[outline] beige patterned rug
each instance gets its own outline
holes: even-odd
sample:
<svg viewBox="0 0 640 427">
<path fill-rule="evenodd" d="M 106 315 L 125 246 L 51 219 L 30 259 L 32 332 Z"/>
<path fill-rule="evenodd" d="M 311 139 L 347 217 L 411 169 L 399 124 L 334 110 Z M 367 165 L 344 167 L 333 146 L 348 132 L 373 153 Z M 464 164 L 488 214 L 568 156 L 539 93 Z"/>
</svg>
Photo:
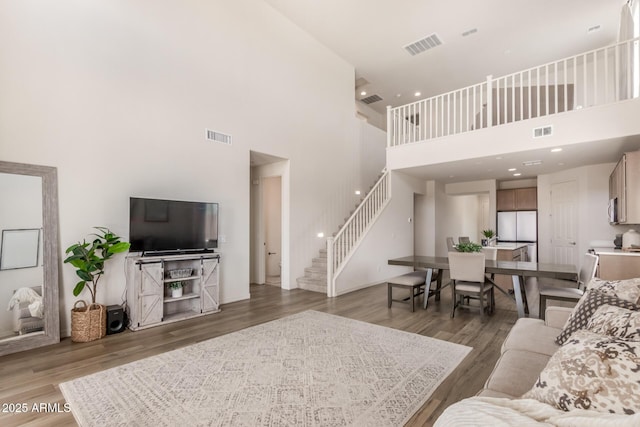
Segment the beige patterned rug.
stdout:
<svg viewBox="0 0 640 427">
<path fill-rule="evenodd" d="M 458 365 L 470 351 L 469 347 L 315 311 L 307 311 L 60 384 L 61 389 L 80 426 L 269 426 L 401 426 L 420 408 L 438 386 Z"/>
</svg>

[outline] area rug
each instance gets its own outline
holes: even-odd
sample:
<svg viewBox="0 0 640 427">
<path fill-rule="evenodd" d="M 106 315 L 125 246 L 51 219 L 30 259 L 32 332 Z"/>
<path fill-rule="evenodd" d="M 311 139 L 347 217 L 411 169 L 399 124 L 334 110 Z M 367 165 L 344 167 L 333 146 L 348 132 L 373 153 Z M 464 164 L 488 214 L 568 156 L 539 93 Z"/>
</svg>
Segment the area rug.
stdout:
<svg viewBox="0 0 640 427">
<path fill-rule="evenodd" d="M 269 426 L 402 426 L 418 410 L 440 384 L 458 365 L 470 351 L 469 347 L 315 311 L 307 311 L 60 384 L 60 388 L 80 426 Z"/>
</svg>

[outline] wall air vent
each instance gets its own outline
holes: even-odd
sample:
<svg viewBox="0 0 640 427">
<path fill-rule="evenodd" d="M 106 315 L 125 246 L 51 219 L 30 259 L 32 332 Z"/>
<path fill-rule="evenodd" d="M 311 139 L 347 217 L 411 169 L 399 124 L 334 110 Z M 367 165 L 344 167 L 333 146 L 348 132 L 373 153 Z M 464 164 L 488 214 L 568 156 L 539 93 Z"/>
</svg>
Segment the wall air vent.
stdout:
<svg viewBox="0 0 640 427">
<path fill-rule="evenodd" d="M 382 100 L 382 99 L 379 95 L 375 94 L 362 99 L 360 101 L 366 104 L 371 104 Z"/>
<path fill-rule="evenodd" d="M 414 42 L 403 47 L 407 52 L 413 56 L 421 53 L 438 46 L 442 45 L 441 39 L 434 33 L 420 40 Z"/>
<path fill-rule="evenodd" d="M 533 138 L 540 138 L 544 137 L 551 136 L 553 132 L 553 128 L 552 124 L 547 126 L 539 127 L 533 129 Z"/>
<path fill-rule="evenodd" d="M 224 144 L 231 145 L 232 143 L 232 136 L 230 135 L 211 130 L 207 129 L 206 130 L 206 139 L 212 141 L 213 141 Z"/>
</svg>

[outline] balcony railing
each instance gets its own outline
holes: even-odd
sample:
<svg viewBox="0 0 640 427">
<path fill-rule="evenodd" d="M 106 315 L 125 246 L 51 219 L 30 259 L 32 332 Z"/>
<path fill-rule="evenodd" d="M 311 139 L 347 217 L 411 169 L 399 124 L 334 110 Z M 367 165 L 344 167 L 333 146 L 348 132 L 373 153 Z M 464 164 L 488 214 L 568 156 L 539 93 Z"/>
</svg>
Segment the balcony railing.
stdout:
<svg viewBox="0 0 640 427">
<path fill-rule="evenodd" d="M 534 118 L 552 115 L 578 109 L 594 107 L 638 97 L 639 81 L 639 37 L 498 78 L 488 77 L 484 82 L 395 108 L 387 107 L 387 134 L 389 147 L 404 145 Z"/>
</svg>

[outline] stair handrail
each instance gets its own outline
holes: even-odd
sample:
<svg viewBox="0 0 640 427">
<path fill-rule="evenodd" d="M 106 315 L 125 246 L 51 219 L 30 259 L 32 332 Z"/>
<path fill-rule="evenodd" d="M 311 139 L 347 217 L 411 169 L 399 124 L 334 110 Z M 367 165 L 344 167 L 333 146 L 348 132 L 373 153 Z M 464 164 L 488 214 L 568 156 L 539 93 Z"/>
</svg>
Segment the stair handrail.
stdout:
<svg viewBox="0 0 640 427">
<path fill-rule="evenodd" d="M 335 281 L 336 276 L 340 273 L 353 253 L 355 248 L 360 241 L 362 237 L 388 202 L 391 196 L 390 174 L 388 170 L 384 168 L 380 177 L 365 197 L 337 233 L 332 237 L 327 237 L 327 295 L 330 297 L 336 296 Z M 348 241 L 345 240 L 348 235 L 351 239 Z M 362 215 L 366 210 L 366 215 Z"/>
</svg>

